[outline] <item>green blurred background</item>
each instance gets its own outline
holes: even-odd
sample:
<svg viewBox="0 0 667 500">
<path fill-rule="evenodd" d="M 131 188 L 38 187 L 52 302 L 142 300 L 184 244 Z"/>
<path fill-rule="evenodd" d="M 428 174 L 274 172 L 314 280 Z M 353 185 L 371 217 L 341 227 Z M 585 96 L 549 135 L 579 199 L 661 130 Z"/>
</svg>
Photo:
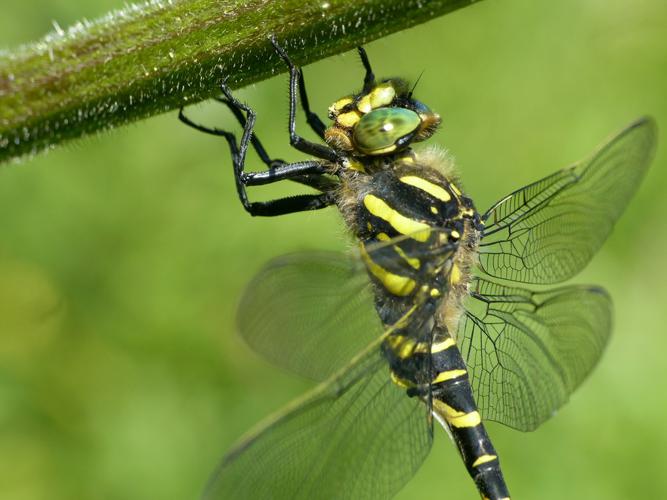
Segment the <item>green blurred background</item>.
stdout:
<svg viewBox="0 0 667 500">
<path fill-rule="evenodd" d="M 234 333 L 234 309 L 244 285 L 267 258 L 301 248 L 345 248 L 347 240 L 335 210 L 273 219 L 252 219 L 243 212 L 234 192 L 228 151 L 223 141 L 184 128 L 172 113 L 89 139 L 0 170 L 0 499 L 195 499 L 220 456 L 242 432 L 309 386 L 253 356 Z M 587 154 L 603 139 L 641 114 L 652 113 L 662 128 L 657 157 L 643 185 L 601 252 L 577 281 L 601 283 L 611 291 L 616 303 L 616 331 L 600 366 L 557 416 L 533 434 L 522 434 L 493 424 L 489 426 L 515 499 L 602 499 L 663 498 L 667 495 L 667 373 L 665 332 L 667 175 L 667 3 L 661 0 L 531 2 L 526 0 L 490 0 L 366 46 L 378 75 L 416 77 L 424 70 L 416 95 L 444 116 L 444 127 L 433 141 L 448 147 L 457 157 L 465 187 L 481 210 L 503 195 Z M 51 29 L 51 19 L 65 26 L 121 6 L 120 0 L 5 1 L 0 18 L 0 45 L 9 47 L 36 39 Z M 432 454 L 399 498 L 477 498 L 474 488 L 448 439 L 439 431 Z M 287 82 L 284 75 L 239 92 L 259 113 L 258 133 L 274 156 L 296 160 L 286 141 Z M 313 105 L 323 114 L 331 101 L 359 87 L 362 74 L 356 55 L 351 52 L 305 68 Z M 191 111 L 196 118 L 226 128 L 235 124 L 222 108 L 208 104 Z M 273 198 L 290 187 L 254 189 L 254 199 Z"/>
</svg>

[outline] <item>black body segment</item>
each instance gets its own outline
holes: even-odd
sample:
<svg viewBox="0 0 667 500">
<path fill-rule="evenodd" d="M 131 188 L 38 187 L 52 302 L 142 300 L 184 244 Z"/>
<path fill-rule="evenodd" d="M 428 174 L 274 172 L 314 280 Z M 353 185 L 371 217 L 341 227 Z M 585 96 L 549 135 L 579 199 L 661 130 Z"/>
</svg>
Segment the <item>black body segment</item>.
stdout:
<svg viewBox="0 0 667 500">
<path fill-rule="evenodd" d="M 432 389 L 433 413 L 447 424 L 460 452 L 465 465 L 483 498 L 494 499 L 509 499 L 509 493 L 503 477 L 498 456 L 487 433 L 477 408 L 471 388 L 465 363 L 451 336 L 437 343 L 448 347 L 436 352 L 432 352 L 433 374 Z"/>
</svg>

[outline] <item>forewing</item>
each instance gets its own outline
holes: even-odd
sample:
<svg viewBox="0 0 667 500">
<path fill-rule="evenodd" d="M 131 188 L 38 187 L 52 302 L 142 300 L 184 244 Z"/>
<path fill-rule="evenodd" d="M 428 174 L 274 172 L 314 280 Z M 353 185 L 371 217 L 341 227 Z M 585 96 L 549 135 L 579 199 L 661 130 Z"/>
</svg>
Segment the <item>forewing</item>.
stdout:
<svg viewBox="0 0 667 500">
<path fill-rule="evenodd" d="M 432 439 L 432 427 L 424 404 L 417 399 L 408 397 L 405 391 L 390 381 L 388 368 L 376 341 L 369 350 L 340 374 L 331 378 L 245 439 L 226 457 L 210 482 L 204 497 L 208 500 L 238 498 L 269 499 L 273 500 L 326 498 L 349 499 L 384 499 L 393 497 L 414 474 L 430 450 Z"/>
<path fill-rule="evenodd" d="M 470 286 L 471 293 L 466 302 L 466 311 L 461 321 L 458 333 L 458 342 L 469 369 L 472 387 L 479 407 L 484 417 L 523 431 L 533 430 L 548 418 L 567 401 L 570 394 L 578 387 L 600 358 L 610 335 L 612 318 L 611 300 L 604 290 L 596 287 L 570 286 L 544 292 L 535 292 L 516 287 L 509 287 L 481 278 L 475 278 Z"/>
<path fill-rule="evenodd" d="M 238 325 L 242 337 L 253 349 L 277 365 L 314 380 L 324 380 L 335 372 L 372 341 L 382 334 L 383 328 L 375 311 L 370 283 L 361 262 L 344 254 L 332 252 L 303 252 L 278 257 L 267 264 L 247 287 L 239 306 Z"/>
<path fill-rule="evenodd" d="M 482 269 L 491 276 L 518 282 L 538 284 L 557 283 L 571 278 L 585 266 L 603 243 L 641 181 L 654 153 L 658 129 L 652 118 L 642 118 L 625 129 L 600 148 L 590 158 L 516 191 L 497 203 L 482 216 L 485 225 L 480 246 L 479 262 Z"/>
</svg>

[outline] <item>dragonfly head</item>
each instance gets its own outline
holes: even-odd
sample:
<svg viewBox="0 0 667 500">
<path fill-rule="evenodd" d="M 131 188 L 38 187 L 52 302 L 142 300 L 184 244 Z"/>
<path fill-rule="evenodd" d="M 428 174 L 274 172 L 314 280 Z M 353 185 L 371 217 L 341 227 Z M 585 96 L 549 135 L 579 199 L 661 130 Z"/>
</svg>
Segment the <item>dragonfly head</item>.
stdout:
<svg viewBox="0 0 667 500">
<path fill-rule="evenodd" d="M 413 98 L 406 81 L 399 79 L 387 79 L 376 84 L 367 92 L 344 97 L 333 103 L 329 109 L 329 118 L 334 122 L 325 132 L 326 141 L 332 148 L 362 156 L 381 156 L 395 153 L 408 147 L 411 143 L 425 140 L 432 136 L 441 122 L 440 116 L 430 110 L 427 106 Z"/>
</svg>

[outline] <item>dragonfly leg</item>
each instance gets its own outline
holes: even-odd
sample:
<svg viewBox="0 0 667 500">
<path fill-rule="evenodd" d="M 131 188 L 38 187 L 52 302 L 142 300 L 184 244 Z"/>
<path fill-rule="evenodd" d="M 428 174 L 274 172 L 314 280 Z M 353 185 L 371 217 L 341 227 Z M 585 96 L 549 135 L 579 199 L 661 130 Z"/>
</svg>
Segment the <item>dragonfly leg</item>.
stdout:
<svg viewBox="0 0 667 500">
<path fill-rule="evenodd" d="M 303 70 L 299 68 L 299 89 L 301 104 L 305 114 L 307 122 L 315 133 L 322 139 L 324 139 L 324 134 L 326 129 L 326 125 L 322 121 L 316 113 L 311 110 L 304 80 Z"/>
<path fill-rule="evenodd" d="M 339 160 L 338 155 L 333 149 L 326 145 L 314 143 L 303 138 L 296 133 L 296 109 L 299 91 L 299 84 L 303 79 L 300 69 L 293 63 L 283 48 L 278 43 L 276 39 L 272 35 L 271 42 L 280 57 L 288 67 L 290 72 L 289 93 L 289 121 L 288 125 L 290 138 L 290 144 L 296 149 L 302 152 L 333 163 L 338 163 Z"/>
<path fill-rule="evenodd" d="M 357 47 L 358 52 L 363 66 L 364 66 L 365 72 L 363 91 L 365 94 L 371 91 L 375 83 L 375 77 L 371 67 L 369 59 L 367 53 L 363 47 Z"/>
<path fill-rule="evenodd" d="M 307 162 L 297 162 L 290 164 L 280 159 L 272 159 L 268 154 L 262 143 L 253 131 L 250 140 L 251 144 L 262 161 L 269 169 L 268 171 L 254 173 L 244 172 L 246 186 L 257 185 L 269 183 L 279 180 L 289 179 L 314 188 L 322 191 L 324 184 L 320 174 L 325 173 L 320 162 L 316 160 Z M 225 97 L 215 97 L 215 100 L 227 106 L 229 110 L 233 113 L 240 125 L 245 129 L 247 121 L 242 109 Z M 312 166 L 312 171 L 308 169 L 308 165 Z M 304 174 L 302 169 L 307 170 Z"/>
<path fill-rule="evenodd" d="M 271 160 L 258 139 L 254 138 L 253 129 L 256 116 L 253 110 L 233 97 L 224 81 L 220 88 L 225 96 L 225 102 L 233 111 L 236 117 L 242 122 L 244 130 L 239 144 L 234 134 L 228 131 L 201 125 L 194 122 L 186 116 L 182 108 L 179 113 L 179 120 L 185 124 L 199 131 L 225 138 L 230 148 L 237 190 L 242 205 L 252 216 L 274 216 L 323 208 L 332 204 L 333 200 L 330 194 L 326 193 L 297 196 L 263 202 L 249 202 L 246 190 L 247 186 L 268 184 L 286 179 L 304 180 L 316 179 L 326 171 L 322 162 L 314 160 L 291 163 L 286 163 L 279 160 Z M 270 168 L 266 171 L 258 172 L 245 172 L 245 161 L 248 148 L 251 143 L 264 163 Z"/>
</svg>

